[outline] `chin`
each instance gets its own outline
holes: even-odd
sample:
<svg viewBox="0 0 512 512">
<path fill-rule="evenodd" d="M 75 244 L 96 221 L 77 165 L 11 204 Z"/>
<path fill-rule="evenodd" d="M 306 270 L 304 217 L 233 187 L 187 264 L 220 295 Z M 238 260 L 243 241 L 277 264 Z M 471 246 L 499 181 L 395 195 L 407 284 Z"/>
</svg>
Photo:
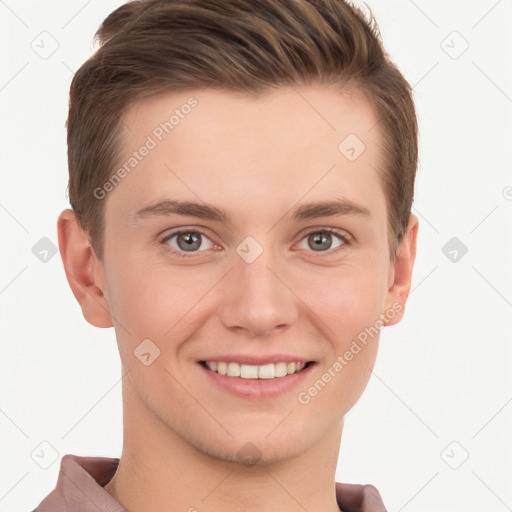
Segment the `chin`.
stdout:
<svg viewBox="0 0 512 512">
<path fill-rule="evenodd" d="M 235 433 L 228 428 L 233 437 L 228 435 L 210 436 L 207 441 L 203 436 L 194 440 L 190 438 L 186 441 L 195 446 L 200 452 L 217 459 L 246 466 L 264 466 L 284 462 L 298 457 L 309 450 L 317 440 L 304 435 L 309 429 L 296 429 L 292 432 L 284 426 L 286 419 L 281 426 L 275 427 L 279 422 L 274 424 L 274 430 L 265 428 L 264 431 L 253 429 L 247 429 L 242 433 Z"/>
</svg>

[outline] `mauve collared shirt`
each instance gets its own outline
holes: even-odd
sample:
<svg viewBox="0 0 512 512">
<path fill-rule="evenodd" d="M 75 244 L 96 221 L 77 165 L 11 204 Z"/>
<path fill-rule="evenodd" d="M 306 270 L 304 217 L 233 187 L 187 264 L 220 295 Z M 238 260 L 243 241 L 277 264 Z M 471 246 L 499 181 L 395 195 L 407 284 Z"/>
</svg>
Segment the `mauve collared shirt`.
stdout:
<svg viewBox="0 0 512 512">
<path fill-rule="evenodd" d="M 119 463 L 119 458 L 93 457 L 84 457 L 71 454 L 67 454 L 62 457 L 59 475 L 56 487 L 32 512 L 127 512 L 103 487 L 113 478 Z M 362 512 L 380 512 L 385 510 L 379 495 L 373 497 L 362 505 Z M 338 501 L 340 501 L 340 490 L 337 483 L 336 492 Z"/>
<path fill-rule="evenodd" d="M 127 512 L 103 487 L 113 478 L 118 466 L 119 458 L 85 457 L 68 454 L 62 457 L 59 475 L 56 487 L 38 506 L 33 512 Z"/>
</svg>

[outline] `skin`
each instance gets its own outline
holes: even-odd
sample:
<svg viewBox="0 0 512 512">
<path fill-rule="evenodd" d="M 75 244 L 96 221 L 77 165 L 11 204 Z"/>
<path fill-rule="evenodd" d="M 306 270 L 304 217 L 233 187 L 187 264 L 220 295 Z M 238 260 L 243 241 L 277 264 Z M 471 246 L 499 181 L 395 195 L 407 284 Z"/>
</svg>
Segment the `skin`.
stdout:
<svg viewBox="0 0 512 512">
<path fill-rule="evenodd" d="M 370 377 L 377 353 L 378 334 L 305 406 L 297 401 L 297 393 L 308 389 L 350 346 L 352 341 L 398 301 L 405 308 L 416 251 L 418 220 L 413 214 L 395 260 L 389 258 L 386 201 L 377 170 L 381 168 L 380 135 L 375 114 L 363 96 L 324 85 L 296 87 L 283 87 L 256 98 L 210 89 L 160 95 L 137 102 L 126 112 L 123 140 L 125 159 L 144 142 L 156 127 L 193 95 L 199 103 L 105 198 L 105 251 L 102 261 L 96 257 L 88 235 L 79 227 L 71 209 L 62 211 L 58 221 L 59 245 L 69 283 L 87 321 L 94 326 L 115 328 L 123 372 L 124 443 L 119 468 L 105 489 L 129 511 L 147 512 L 156 510 L 261 511 L 339 511 L 335 496 L 335 473 L 345 413 L 358 401 Z M 236 397 L 212 384 L 196 361 L 228 353 L 256 354 L 283 353 L 316 361 L 304 384 L 267 401 Z M 225 209 L 233 219 L 231 224 L 175 214 L 134 220 L 134 214 L 143 207 L 165 198 L 203 202 Z M 293 221 L 289 212 L 301 203 L 346 198 L 367 208 L 372 216 L 344 215 Z M 384 510 L 371 487 L 339 485 L 345 510 Z M 188 253 L 177 236 L 162 243 L 162 239 L 181 227 L 204 231 L 200 248 Z M 333 246 L 315 252 L 308 235 L 326 227 L 337 229 L 353 241 L 346 245 L 334 235 L 326 235 Z M 357 135 L 365 143 L 366 150 L 352 163 L 337 148 L 349 132 Z M 248 235 L 254 238 L 264 251 L 254 262 L 248 264 L 235 250 Z M 133 352 L 147 337 L 160 349 L 160 356 L 146 367 Z M 237 452 L 250 441 L 261 457 L 255 464 L 243 464 Z M 383 325 L 392 325 L 401 320 L 404 309 Z"/>
</svg>

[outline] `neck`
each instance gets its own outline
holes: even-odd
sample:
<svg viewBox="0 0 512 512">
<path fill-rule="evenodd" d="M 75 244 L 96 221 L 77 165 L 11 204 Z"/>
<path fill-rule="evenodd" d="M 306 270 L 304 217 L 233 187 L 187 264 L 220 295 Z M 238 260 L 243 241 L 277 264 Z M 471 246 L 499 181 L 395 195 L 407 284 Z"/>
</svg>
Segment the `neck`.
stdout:
<svg viewBox="0 0 512 512">
<path fill-rule="evenodd" d="M 285 510 L 316 512 L 339 512 L 335 494 L 335 473 L 343 424 L 343 420 L 336 423 L 320 441 L 298 456 L 265 463 L 241 464 L 209 453 L 206 445 L 199 447 L 190 444 L 146 408 L 138 395 L 130 378 L 123 385 L 123 449 L 118 468 L 112 480 L 104 487 L 127 511 L 148 512 L 158 510 L 165 512 L 184 511 L 195 512 L 207 509 L 211 512 L 234 512 L 240 510 L 251 512 L 281 512 Z"/>
</svg>

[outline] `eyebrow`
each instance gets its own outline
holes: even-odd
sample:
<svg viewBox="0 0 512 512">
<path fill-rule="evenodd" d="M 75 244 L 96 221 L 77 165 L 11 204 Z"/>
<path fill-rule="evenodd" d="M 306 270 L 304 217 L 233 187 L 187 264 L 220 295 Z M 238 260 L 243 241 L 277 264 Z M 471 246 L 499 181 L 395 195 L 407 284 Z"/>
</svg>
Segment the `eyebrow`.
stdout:
<svg viewBox="0 0 512 512">
<path fill-rule="evenodd" d="M 226 224 L 231 224 L 231 216 L 225 211 L 212 205 L 187 201 L 169 200 L 165 200 L 157 203 L 146 206 L 136 212 L 134 216 L 134 220 L 151 217 L 177 215 L 188 216 L 220 222 Z M 359 215 L 368 218 L 372 217 L 370 210 L 364 206 L 350 200 L 342 198 L 330 201 L 320 201 L 300 204 L 291 210 L 291 216 L 293 220 L 306 220 L 315 218 L 346 215 Z"/>
</svg>

